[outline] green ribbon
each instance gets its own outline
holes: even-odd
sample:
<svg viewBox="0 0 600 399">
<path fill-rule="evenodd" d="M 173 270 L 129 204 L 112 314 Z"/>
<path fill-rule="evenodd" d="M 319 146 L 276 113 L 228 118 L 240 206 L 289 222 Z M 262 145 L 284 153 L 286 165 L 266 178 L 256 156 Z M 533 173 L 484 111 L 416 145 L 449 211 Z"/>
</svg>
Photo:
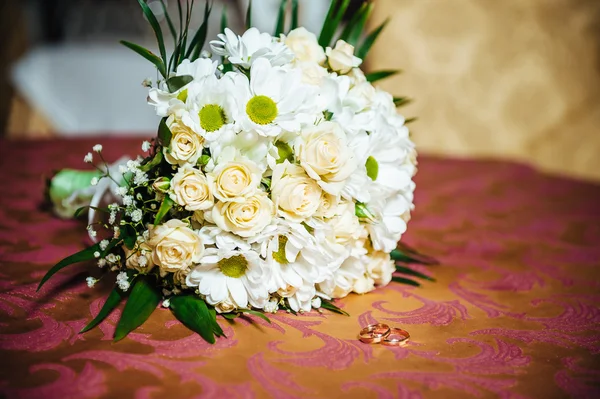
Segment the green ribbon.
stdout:
<svg viewBox="0 0 600 399">
<path fill-rule="evenodd" d="M 53 176 L 48 183 L 47 191 L 54 213 L 64 219 L 73 218 L 75 211 L 79 208 L 90 204 L 94 192 L 86 189 L 90 188 L 93 177 L 99 178 L 104 174 L 98 170 L 90 171 L 86 171 L 70 169 L 62 169 Z M 72 195 L 77 192 L 76 196 Z"/>
</svg>

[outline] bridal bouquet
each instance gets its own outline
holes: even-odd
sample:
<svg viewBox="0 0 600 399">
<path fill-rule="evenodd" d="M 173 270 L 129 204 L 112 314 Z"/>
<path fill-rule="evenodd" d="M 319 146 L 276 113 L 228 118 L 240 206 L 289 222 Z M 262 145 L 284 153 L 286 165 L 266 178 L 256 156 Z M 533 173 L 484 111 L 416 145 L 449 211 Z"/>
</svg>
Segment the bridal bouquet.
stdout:
<svg viewBox="0 0 600 399">
<path fill-rule="evenodd" d="M 211 6 L 205 5 L 203 23 L 192 38 L 187 36 L 193 4 L 179 5 L 179 33 L 167 13 L 167 22 L 174 38 L 175 52 L 167 59 L 161 27 L 144 0 L 138 2 L 156 34 L 160 56 L 129 42 L 122 43 L 155 64 L 160 77 L 154 84 L 148 81 L 148 102 L 162 118 L 156 139 L 141 144 L 146 156 L 107 165 L 98 144 L 83 160 L 96 166 L 96 172 L 61 171 L 50 183 L 49 193 L 59 212 L 67 215 L 75 204 L 84 205 L 75 215 L 89 210 L 87 230 L 96 244 L 61 261 L 45 275 L 39 287 L 60 269 L 75 262 L 95 260 L 102 271 L 116 271 L 116 285 L 98 315 L 81 331 L 87 331 L 103 320 L 125 297 L 127 301 L 114 335 L 117 341 L 142 324 L 161 302 L 184 324 L 210 342 L 224 334 L 215 319 L 218 314 L 230 319 L 248 313 L 269 319 L 264 315 L 282 309 L 295 313 L 320 308 L 345 313 L 331 302 L 352 292 L 363 294 L 392 281 L 417 285 L 416 281 L 400 275 L 429 278 L 395 261 L 431 263 L 429 259 L 397 246 L 412 212 L 416 155 L 405 120 L 396 110 L 396 106 L 407 101 L 375 88 L 371 83 L 396 72 L 387 70 L 364 75 L 359 67 L 385 23 L 360 40 L 373 3 L 365 3 L 333 40 L 350 1 L 334 0 L 319 37 L 297 25 L 297 1 L 291 1 L 291 21 L 287 21 L 287 0 L 283 0 L 274 36 L 251 27 L 251 7 L 248 11 L 246 32 L 240 37 L 228 28 L 224 13 L 222 34 L 209 43 L 212 54 L 203 50 Z M 72 190 L 58 189 L 67 179 L 72 186 L 76 175 L 84 184 Z M 90 287 L 98 280 L 89 276 Z"/>
</svg>

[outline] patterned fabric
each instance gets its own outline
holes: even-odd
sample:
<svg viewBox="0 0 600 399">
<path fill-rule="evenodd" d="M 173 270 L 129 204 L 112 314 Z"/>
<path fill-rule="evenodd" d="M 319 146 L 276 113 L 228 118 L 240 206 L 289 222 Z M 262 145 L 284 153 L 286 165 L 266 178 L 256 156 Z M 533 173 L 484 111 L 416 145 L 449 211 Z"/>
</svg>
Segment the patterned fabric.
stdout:
<svg viewBox="0 0 600 399">
<path fill-rule="evenodd" d="M 600 186 L 544 175 L 520 164 L 421 157 L 417 184 L 416 211 L 404 242 L 440 259 L 441 266 L 418 269 L 439 279 L 415 289 L 393 283 L 366 296 L 351 295 L 339 303 L 352 317 L 317 312 L 296 316 L 280 313 L 272 317 L 272 325 L 261 320 L 219 321 L 228 337 L 211 346 L 177 322 L 168 310 L 158 309 L 144 326 L 116 345 L 111 342 L 118 311 L 96 329 L 83 335 L 77 333 L 98 311 L 113 282 L 109 278 L 94 289 L 86 288 L 84 276 L 98 274 L 91 264 L 66 269 L 38 293 L 34 291 L 42 275 L 57 260 L 85 246 L 85 229 L 80 222 L 59 220 L 40 210 L 43 183 L 40 176 L 60 167 L 83 167 L 82 158 L 94 141 L 53 141 L 39 142 L 0 142 L 0 157 L 3 192 L 0 209 L 0 396 L 11 398 L 120 398 L 271 397 L 275 398 L 336 397 L 421 398 L 501 397 L 506 398 L 600 397 L 600 264 Z M 376 321 L 402 327 L 412 334 L 411 343 L 402 349 L 363 344 L 356 339 L 359 328 Z M 138 153 L 139 140 L 103 140 L 105 154 L 113 161 L 124 152 Z"/>
<path fill-rule="evenodd" d="M 551 171 L 600 179 L 600 26 L 600 0 L 378 0 L 374 8 L 372 27 L 389 17 L 391 21 L 367 59 L 370 70 L 401 68 L 405 72 L 382 82 L 381 87 L 395 94 L 415 98 L 414 103 L 402 110 L 405 115 L 420 117 L 412 127 L 417 148 L 444 154 L 453 154 L 503 157 L 530 162 Z"/>
</svg>

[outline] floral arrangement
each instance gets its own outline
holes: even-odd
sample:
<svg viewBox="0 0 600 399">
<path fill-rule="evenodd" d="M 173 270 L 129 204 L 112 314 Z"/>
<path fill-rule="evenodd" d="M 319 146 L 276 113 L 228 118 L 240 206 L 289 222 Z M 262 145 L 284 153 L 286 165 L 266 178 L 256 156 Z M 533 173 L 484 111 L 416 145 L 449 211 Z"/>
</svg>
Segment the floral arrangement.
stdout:
<svg viewBox="0 0 600 399">
<path fill-rule="evenodd" d="M 282 1 L 274 36 L 251 27 L 251 5 L 247 15 L 248 30 L 240 37 L 229 29 L 223 13 L 223 33 L 209 44 L 216 61 L 204 46 L 211 7 L 206 3 L 203 23 L 192 38 L 187 35 L 194 2 L 179 6 L 179 33 L 165 9 L 176 50 L 167 59 L 162 29 L 144 0 L 138 2 L 156 34 L 160 56 L 129 42 L 121 42 L 154 64 L 160 76 L 157 82 L 144 81 L 149 88 L 148 102 L 162 118 L 156 139 L 141 144 L 146 156 L 107 165 L 98 144 L 83 160 L 96 166 L 96 171 L 61 171 L 49 182 L 48 193 L 59 214 L 70 217 L 77 205 L 76 217 L 88 210 L 88 232 L 96 244 L 61 261 L 46 274 L 39 287 L 60 269 L 77 262 L 94 260 L 105 275 L 116 275 L 116 284 L 98 315 L 81 331 L 87 331 L 102 321 L 123 299 L 127 300 L 114 336 L 117 341 L 142 324 L 161 302 L 183 323 L 211 343 L 224 334 L 216 320 L 217 314 L 230 319 L 249 313 L 269 320 L 265 315 L 283 309 L 293 313 L 322 308 L 345 314 L 331 300 L 353 293 L 363 294 L 393 281 L 418 285 L 411 277 L 430 278 L 405 266 L 409 262 L 434 263 L 431 259 L 398 244 L 411 216 L 417 156 L 405 120 L 395 109 L 406 102 L 374 87 L 372 83 L 397 71 L 383 71 L 364 74 L 359 67 L 385 23 L 361 40 L 363 28 L 373 6 L 366 2 L 334 39 L 350 0 L 333 0 L 319 37 L 297 25 L 297 1 L 291 1 L 291 22 L 287 17 L 287 0 Z M 89 276 L 88 285 L 93 286 L 98 279 Z"/>
</svg>

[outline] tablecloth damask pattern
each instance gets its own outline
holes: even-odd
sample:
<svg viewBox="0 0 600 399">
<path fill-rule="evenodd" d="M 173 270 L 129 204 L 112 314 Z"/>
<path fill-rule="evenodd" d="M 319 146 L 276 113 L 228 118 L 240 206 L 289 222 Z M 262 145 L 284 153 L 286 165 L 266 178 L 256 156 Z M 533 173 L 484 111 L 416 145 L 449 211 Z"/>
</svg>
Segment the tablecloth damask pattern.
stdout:
<svg viewBox="0 0 600 399">
<path fill-rule="evenodd" d="M 439 281 L 416 288 L 393 284 L 364 296 L 352 295 L 338 303 L 352 316 L 312 313 L 296 316 L 280 312 L 268 324 L 259 319 L 235 322 L 219 321 L 228 337 L 211 346 L 176 322 L 168 310 L 157 310 L 146 324 L 116 345 L 111 342 L 118 311 L 96 329 L 84 335 L 76 333 L 97 313 L 110 288 L 110 281 L 102 281 L 96 289 L 89 289 L 82 280 L 94 267 L 82 265 L 68 269 L 36 295 L 35 288 L 44 272 L 57 260 L 85 246 L 85 233 L 80 222 L 58 220 L 40 210 L 42 175 L 60 167 L 82 167 L 82 158 L 94 141 L 53 141 L 39 142 L 0 142 L 1 183 L 0 230 L 0 395 L 11 398 L 57 398 L 262 397 L 285 398 L 316 397 L 409 398 L 496 397 L 509 398 L 600 397 L 600 244 L 600 186 L 544 175 L 522 165 L 488 161 L 464 161 L 422 157 L 417 182 L 416 209 L 405 242 L 441 260 L 441 266 L 419 269 L 436 277 Z M 411 332 L 412 342 L 403 348 L 364 345 L 355 338 L 360 327 L 376 321 L 400 326 Z M 106 154 L 112 161 L 122 153 L 136 154 L 139 144 L 137 140 L 103 140 Z"/>
</svg>

